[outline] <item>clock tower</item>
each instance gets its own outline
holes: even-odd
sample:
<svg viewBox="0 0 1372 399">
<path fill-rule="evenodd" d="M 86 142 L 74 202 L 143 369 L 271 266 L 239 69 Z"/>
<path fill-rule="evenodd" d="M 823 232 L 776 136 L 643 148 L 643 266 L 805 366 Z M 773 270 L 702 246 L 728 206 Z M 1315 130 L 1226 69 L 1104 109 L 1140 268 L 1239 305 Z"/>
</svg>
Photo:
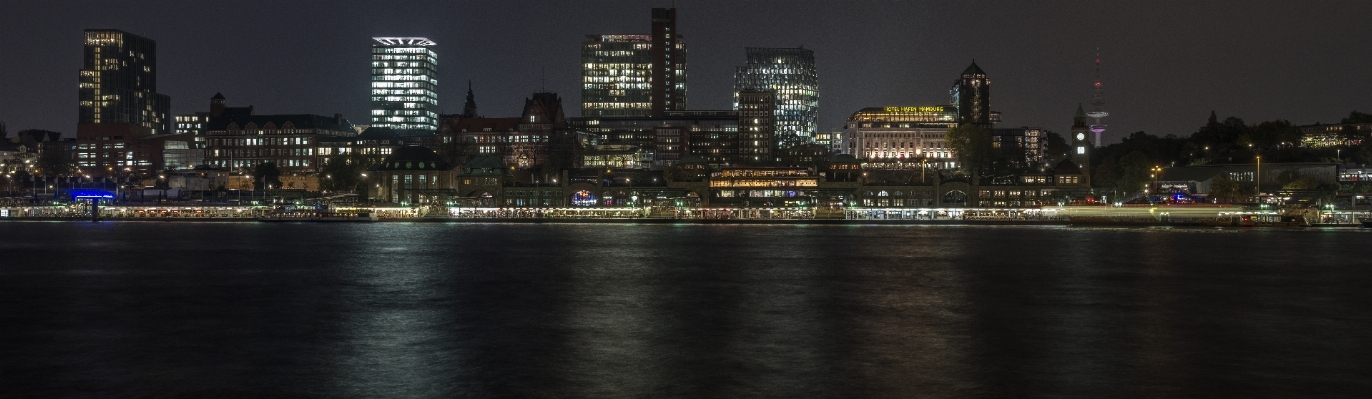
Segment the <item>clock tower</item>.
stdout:
<svg viewBox="0 0 1372 399">
<path fill-rule="evenodd" d="M 1090 175 L 1089 152 L 1092 148 L 1092 144 L 1090 140 L 1091 127 L 1087 123 L 1087 115 L 1079 103 L 1078 109 L 1074 118 L 1074 123 L 1071 129 L 1071 149 L 1073 162 L 1077 164 L 1081 169 L 1083 177 L 1083 183 L 1089 187 L 1090 183 Z"/>
</svg>

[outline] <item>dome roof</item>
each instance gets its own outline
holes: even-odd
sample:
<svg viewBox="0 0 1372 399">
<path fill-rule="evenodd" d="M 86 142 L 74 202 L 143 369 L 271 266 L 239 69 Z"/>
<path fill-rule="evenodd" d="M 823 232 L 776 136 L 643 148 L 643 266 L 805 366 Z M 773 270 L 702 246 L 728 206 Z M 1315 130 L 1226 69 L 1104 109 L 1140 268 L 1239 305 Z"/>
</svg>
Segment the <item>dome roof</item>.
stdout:
<svg viewBox="0 0 1372 399">
<path fill-rule="evenodd" d="M 380 164 L 374 170 L 449 170 L 453 168 L 430 148 L 414 145 L 398 148 Z"/>
</svg>

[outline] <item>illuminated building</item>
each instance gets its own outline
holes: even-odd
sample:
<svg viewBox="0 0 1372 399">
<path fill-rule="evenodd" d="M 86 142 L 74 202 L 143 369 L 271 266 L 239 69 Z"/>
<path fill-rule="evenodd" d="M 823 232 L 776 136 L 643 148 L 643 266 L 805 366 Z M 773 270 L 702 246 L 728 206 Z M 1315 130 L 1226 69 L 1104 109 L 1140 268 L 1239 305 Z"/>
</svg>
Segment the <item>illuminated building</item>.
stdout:
<svg viewBox="0 0 1372 399">
<path fill-rule="evenodd" d="M 774 150 L 778 147 L 776 130 L 777 126 L 776 119 L 777 96 L 774 91 L 752 90 L 743 90 L 736 92 L 738 117 L 739 121 L 738 146 L 738 162 L 756 165 L 767 164 L 773 162 L 775 158 Z"/>
<path fill-rule="evenodd" d="M 198 136 L 203 136 L 205 131 L 205 125 L 209 120 L 209 112 L 197 112 L 193 114 L 174 115 L 174 132 L 177 134 L 192 134 Z"/>
<path fill-rule="evenodd" d="M 307 173 L 316 171 L 319 165 L 319 158 L 325 155 L 316 153 L 322 137 L 352 137 L 358 135 L 351 124 L 338 113 L 331 117 L 304 114 L 268 115 L 252 115 L 252 107 L 240 108 L 227 108 L 221 95 L 212 100 L 211 118 L 206 127 L 206 163 L 216 167 L 249 169 L 266 162 L 274 163 L 283 173 Z"/>
<path fill-rule="evenodd" d="M 1011 158 L 1020 157 L 1025 164 L 1037 164 L 1044 161 L 1045 149 L 1043 143 L 1047 132 L 1041 128 L 1022 127 L 1020 128 L 998 128 L 992 129 L 992 144 L 994 149 L 998 150 L 1004 155 Z"/>
<path fill-rule="evenodd" d="M 556 93 L 540 92 L 527 99 L 521 117 L 497 118 L 450 116 L 445 118 L 440 129 L 438 146 L 441 153 L 447 153 L 453 159 L 464 158 L 467 154 L 478 155 L 490 154 L 498 156 L 502 163 L 519 169 L 538 168 L 548 163 L 550 142 L 555 130 L 565 128 L 566 120 L 561 104 L 561 99 Z"/>
<path fill-rule="evenodd" d="M 990 109 L 990 81 L 983 70 L 973 62 L 954 83 L 950 91 L 951 99 L 950 104 L 957 109 L 957 124 L 970 123 L 982 125 L 989 127 L 1000 119 Z"/>
<path fill-rule="evenodd" d="M 426 131 L 431 133 L 437 130 L 438 122 L 436 84 L 437 55 L 431 48 L 435 43 L 425 38 L 415 37 L 376 37 L 372 50 L 372 63 L 371 100 L 372 104 L 371 127 L 388 128 L 398 131 Z"/>
<path fill-rule="evenodd" d="M 841 153 L 852 155 L 869 163 L 918 163 L 924 166 L 951 168 L 955 166 L 955 153 L 946 145 L 945 136 L 948 130 L 956 125 L 958 120 L 957 108 L 950 106 L 896 106 L 865 108 L 856 112 L 848 119 L 841 137 Z"/>
<path fill-rule="evenodd" d="M 455 174 L 455 166 L 448 163 L 433 151 L 425 147 L 412 145 L 398 148 L 381 162 L 368 168 L 369 197 L 386 202 L 400 204 L 428 204 L 444 197 L 450 198 L 456 193 Z"/>
<path fill-rule="evenodd" d="M 672 165 L 685 156 L 693 154 L 702 156 L 712 165 L 731 165 L 739 162 L 740 135 L 740 112 L 723 110 L 698 110 L 694 111 L 671 111 L 660 117 L 608 117 L 572 118 L 569 123 L 574 129 L 594 135 L 597 149 L 615 149 L 615 160 L 621 160 L 628 154 L 637 154 L 643 158 L 621 167 L 645 167 L 660 168 Z"/>
<path fill-rule="evenodd" d="M 1372 123 L 1356 123 L 1318 124 L 1297 126 L 1302 135 L 1301 144 L 1307 147 L 1316 148 L 1321 148 L 1339 146 L 1355 146 L 1360 145 L 1362 141 L 1372 136 Z"/>
<path fill-rule="evenodd" d="M 588 35 L 588 41 L 582 43 L 582 117 L 622 117 L 661 116 L 670 111 L 686 109 L 687 78 L 686 67 L 686 45 L 680 34 L 676 33 L 675 9 L 653 9 L 652 34 L 622 34 Z"/>
<path fill-rule="evenodd" d="M 819 177 L 807 168 L 754 168 L 725 168 L 710 178 L 707 183 L 710 190 L 709 200 L 712 205 L 771 206 L 792 206 L 810 203 L 815 190 L 820 189 Z"/>
<path fill-rule="evenodd" d="M 651 39 L 651 104 L 653 116 L 663 116 L 666 111 L 686 110 L 686 50 L 676 27 L 676 8 L 652 8 Z"/>
<path fill-rule="evenodd" d="M 775 131 L 781 147 L 812 143 L 817 129 L 818 105 L 819 100 L 816 68 L 813 51 L 802 48 L 750 48 L 746 49 L 747 64 L 737 68 L 735 79 L 735 109 L 741 106 L 741 92 L 748 90 L 770 91 L 775 93 Z"/>
<path fill-rule="evenodd" d="M 79 123 L 89 124 L 128 123 L 147 128 L 151 135 L 173 133 L 169 96 L 157 93 L 157 79 L 156 44 L 153 40 L 117 30 L 107 29 L 87 29 L 85 33 L 84 60 L 83 67 L 80 71 L 79 96 Z"/>
</svg>

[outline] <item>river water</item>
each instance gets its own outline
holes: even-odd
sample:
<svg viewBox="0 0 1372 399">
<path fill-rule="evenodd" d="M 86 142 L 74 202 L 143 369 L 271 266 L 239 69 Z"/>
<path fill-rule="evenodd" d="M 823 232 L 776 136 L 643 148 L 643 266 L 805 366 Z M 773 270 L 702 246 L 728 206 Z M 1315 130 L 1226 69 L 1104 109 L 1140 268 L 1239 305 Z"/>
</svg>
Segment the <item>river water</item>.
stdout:
<svg viewBox="0 0 1372 399">
<path fill-rule="evenodd" d="M 619 398 L 674 397 L 782 398 L 1015 397 L 1127 398 L 1192 397 L 1368 397 L 1372 392 L 1372 314 L 1371 230 L 898 226 L 536 224 L 287 224 L 120 222 L 0 222 L 0 397 L 278 396 L 482 398 Z"/>
</svg>

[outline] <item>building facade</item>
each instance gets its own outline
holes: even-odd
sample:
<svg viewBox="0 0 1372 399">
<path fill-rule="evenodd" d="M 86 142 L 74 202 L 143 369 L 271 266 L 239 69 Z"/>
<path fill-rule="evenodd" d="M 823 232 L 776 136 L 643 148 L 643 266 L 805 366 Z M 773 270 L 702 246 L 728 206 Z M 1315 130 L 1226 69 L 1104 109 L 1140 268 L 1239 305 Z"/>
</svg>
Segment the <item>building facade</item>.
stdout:
<svg viewBox="0 0 1372 399">
<path fill-rule="evenodd" d="M 251 107 L 241 108 L 228 108 L 221 95 L 212 100 L 211 118 L 206 125 L 206 165 L 230 169 L 250 169 L 267 162 L 274 163 L 282 173 L 312 173 L 317 171 L 320 164 L 320 158 L 328 155 L 318 153 L 318 148 L 330 148 L 332 144 L 324 146 L 320 139 L 330 137 L 353 137 L 358 135 L 351 123 L 338 114 L 331 117 L 305 114 L 254 115 Z"/>
<path fill-rule="evenodd" d="M 776 161 L 776 150 L 779 146 L 776 120 L 777 96 L 776 92 L 768 90 L 742 90 L 736 92 L 737 100 L 736 108 L 738 112 L 739 128 L 738 163 L 757 165 L 765 165 Z"/>
<path fill-rule="evenodd" d="M 662 116 L 669 111 L 686 110 L 686 46 L 677 30 L 676 8 L 652 8 L 651 39 L 651 107 L 653 116 Z"/>
<path fill-rule="evenodd" d="M 892 106 L 865 108 L 854 113 L 845 124 L 841 139 L 841 151 L 870 163 L 888 164 L 918 164 L 922 167 L 952 168 L 956 166 L 955 155 L 947 143 L 945 137 L 948 130 L 957 125 L 959 117 L 957 108 L 950 106 Z"/>
<path fill-rule="evenodd" d="M 652 34 L 622 34 L 588 35 L 588 41 L 582 43 L 582 117 L 629 117 L 660 116 L 669 111 L 686 110 L 687 64 L 687 50 L 685 41 L 676 30 L 676 9 L 653 9 Z"/>
<path fill-rule="evenodd" d="M 129 123 L 148 129 L 149 134 L 169 134 L 173 133 L 169 96 L 157 93 L 156 41 L 114 29 L 87 29 L 85 33 L 83 67 L 80 71 L 78 123 L 87 124 Z"/>
<path fill-rule="evenodd" d="M 742 92 L 748 90 L 770 91 L 775 94 L 775 129 L 779 145 L 784 146 L 813 143 L 817 129 L 819 95 L 818 91 L 817 72 L 813 51 L 802 48 L 758 48 L 748 47 L 746 51 L 747 64 L 737 68 L 735 78 L 735 109 L 742 109 Z"/>
<path fill-rule="evenodd" d="M 376 37 L 372 49 L 371 72 L 371 101 L 372 105 L 371 126 L 405 131 L 436 132 L 438 125 L 438 119 L 436 90 L 437 54 L 430 48 L 436 44 L 426 38 L 412 37 Z"/>
</svg>

